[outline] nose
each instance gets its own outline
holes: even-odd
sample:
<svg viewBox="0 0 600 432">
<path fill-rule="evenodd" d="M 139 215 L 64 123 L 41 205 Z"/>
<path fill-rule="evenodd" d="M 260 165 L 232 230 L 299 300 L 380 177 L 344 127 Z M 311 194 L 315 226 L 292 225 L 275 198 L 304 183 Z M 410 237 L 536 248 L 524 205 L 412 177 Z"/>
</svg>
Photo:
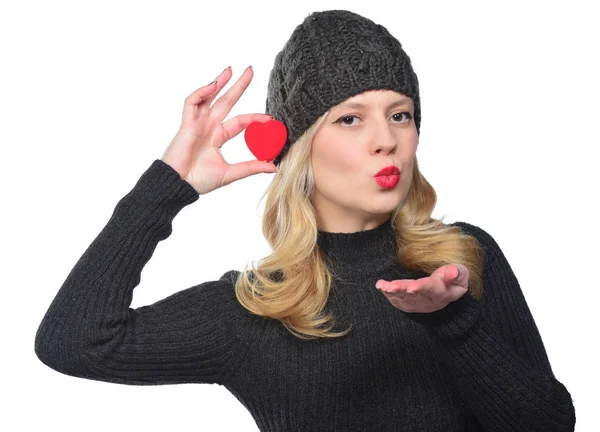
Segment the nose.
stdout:
<svg viewBox="0 0 600 432">
<path fill-rule="evenodd" d="M 393 132 L 390 129 L 389 125 L 385 124 L 377 124 L 374 128 L 374 130 L 372 134 L 371 149 L 373 153 L 378 154 L 378 153 L 391 154 L 395 153 L 397 149 L 397 138 Z"/>
</svg>

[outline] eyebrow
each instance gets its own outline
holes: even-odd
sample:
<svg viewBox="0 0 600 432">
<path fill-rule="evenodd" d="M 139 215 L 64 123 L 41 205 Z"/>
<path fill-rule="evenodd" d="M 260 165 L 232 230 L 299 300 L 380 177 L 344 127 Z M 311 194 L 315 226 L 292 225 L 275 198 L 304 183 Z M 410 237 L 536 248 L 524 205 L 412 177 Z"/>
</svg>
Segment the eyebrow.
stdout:
<svg viewBox="0 0 600 432">
<path fill-rule="evenodd" d="M 368 107 L 364 104 L 356 102 L 347 102 L 339 105 L 338 108 L 365 108 Z M 400 105 L 409 104 L 411 100 L 410 98 L 403 98 L 395 101 L 388 105 L 387 109 L 389 109 Z"/>
</svg>

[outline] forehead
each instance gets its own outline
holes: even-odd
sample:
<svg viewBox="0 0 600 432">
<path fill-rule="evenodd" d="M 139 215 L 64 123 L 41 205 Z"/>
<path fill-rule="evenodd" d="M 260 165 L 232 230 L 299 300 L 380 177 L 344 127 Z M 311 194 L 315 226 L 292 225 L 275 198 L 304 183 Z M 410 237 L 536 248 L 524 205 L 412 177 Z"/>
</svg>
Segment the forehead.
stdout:
<svg viewBox="0 0 600 432">
<path fill-rule="evenodd" d="M 335 109 L 350 108 L 367 108 L 383 106 L 387 107 L 400 105 L 402 104 L 412 106 L 414 105 L 412 99 L 401 93 L 390 90 L 369 90 L 351 97 L 342 102 L 334 107 Z"/>
</svg>

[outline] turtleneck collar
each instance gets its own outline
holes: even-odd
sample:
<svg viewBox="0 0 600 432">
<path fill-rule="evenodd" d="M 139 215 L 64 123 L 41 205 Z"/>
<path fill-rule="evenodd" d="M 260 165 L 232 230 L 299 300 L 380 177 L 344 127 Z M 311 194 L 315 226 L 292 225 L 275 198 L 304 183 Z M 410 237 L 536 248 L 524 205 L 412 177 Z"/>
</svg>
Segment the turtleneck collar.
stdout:
<svg viewBox="0 0 600 432">
<path fill-rule="evenodd" d="M 372 229 L 349 233 L 341 233 L 318 231 L 317 243 L 321 251 L 325 254 L 328 264 L 345 278 L 354 279 L 362 279 L 373 275 L 397 263 L 397 247 L 395 236 L 390 217 L 382 224 Z"/>
</svg>

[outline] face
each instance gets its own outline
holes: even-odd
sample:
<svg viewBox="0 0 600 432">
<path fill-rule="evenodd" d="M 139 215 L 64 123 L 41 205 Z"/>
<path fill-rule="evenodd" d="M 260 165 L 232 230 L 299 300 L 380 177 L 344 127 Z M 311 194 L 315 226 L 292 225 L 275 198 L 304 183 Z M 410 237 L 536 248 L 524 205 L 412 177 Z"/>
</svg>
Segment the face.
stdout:
<svg viewBox="0 0 600 432">
<path fill-rule="evenodd" d="M 418 136 L 414 119 L 414 105 L 412 100 L 406 96 L 390 90 L 375 90 L 365 92 L 346 100 L 332 109 L 313 139 L 311 158 L 315 187 L 311 202 L 316 211 L 319 229 L 328 232 L 355 232 L 374 228 L 384 222 L 405 199 L 410 185 L 413 163 L 418 143 Z M 383 168 L 392 165 L 396 166 L 400 172 L 399 180 L 393 187 L 385 188 L 375 180 L 375 174 Z"/>
</svg>

